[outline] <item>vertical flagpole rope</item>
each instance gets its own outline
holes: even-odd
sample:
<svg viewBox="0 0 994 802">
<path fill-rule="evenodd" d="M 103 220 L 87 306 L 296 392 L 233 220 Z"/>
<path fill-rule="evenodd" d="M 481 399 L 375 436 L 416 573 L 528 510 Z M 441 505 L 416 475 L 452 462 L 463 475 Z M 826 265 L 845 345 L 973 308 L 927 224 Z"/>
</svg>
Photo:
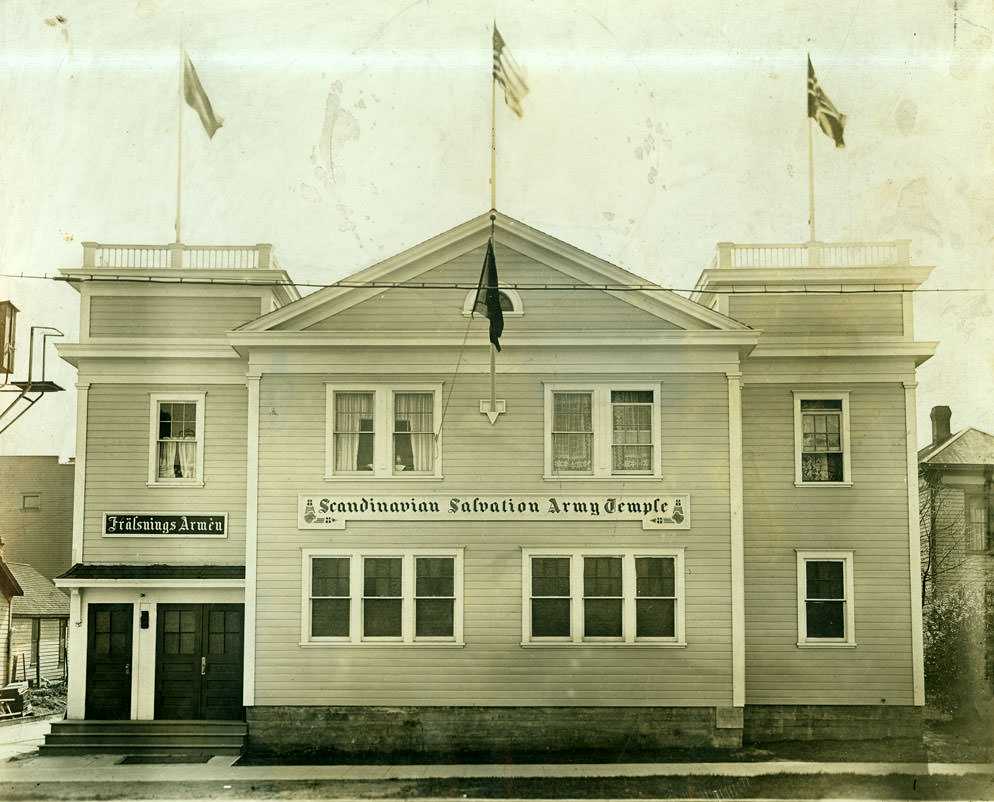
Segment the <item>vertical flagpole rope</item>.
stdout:
<svg viewBox="0 0 994 802">
<path fill-rule="evenodd" d="M 816 241 L 815 226 L 815 208 L 813 154 L 813 119 L 809 117 L 809 199 L 809 212 L 810 242 Z"/>
<path fill-rule="evenodd" d="M 178 147 L 177 170 L 177 191 L 175 227 L 176 242 L 181 243 L 181 204 L 182 182 L 182 135 L 184 71 L 182 26 L 181 25 L 179 52 L 178 97 L 178 114 L 177 129 Z"/>
</svg>

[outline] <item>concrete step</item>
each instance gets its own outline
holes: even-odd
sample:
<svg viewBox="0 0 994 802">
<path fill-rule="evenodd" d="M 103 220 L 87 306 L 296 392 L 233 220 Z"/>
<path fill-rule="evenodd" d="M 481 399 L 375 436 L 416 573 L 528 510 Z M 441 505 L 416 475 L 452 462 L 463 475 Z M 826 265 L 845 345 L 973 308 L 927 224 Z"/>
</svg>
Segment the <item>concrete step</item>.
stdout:
<svg viewBox="0 0 994 802">
<path fill-rule="evenodd" d="M 105 752 L 129 754 L 238 754 L 243 750 L 247 731 L 245 721 L 156 721 L 148 720 L 128 721 L 62 720 L 53 722 L 51 729 L 40 749 L 44 754 L 84 754 L 88 752 Z"/>
<path fill-rule="evenodd" d="M 130 742 L 122 742 L 115 744 L 92 745 L 81 746 L 77 745 L 56 745 L 44 744 L 39 747 L 40 754 L 52 756 L 71 756 L 102 753 L 128 755 L 167 755 L 171 756 L 182 755 L 198 756 L 206 754 L 217 755 L 240 755 L 243 750 L 243 746 L 229 747 L 186 747 L 176 746 L 164 747 L 160 746 L 150 747 L 143 747 Z"/>
</svg>

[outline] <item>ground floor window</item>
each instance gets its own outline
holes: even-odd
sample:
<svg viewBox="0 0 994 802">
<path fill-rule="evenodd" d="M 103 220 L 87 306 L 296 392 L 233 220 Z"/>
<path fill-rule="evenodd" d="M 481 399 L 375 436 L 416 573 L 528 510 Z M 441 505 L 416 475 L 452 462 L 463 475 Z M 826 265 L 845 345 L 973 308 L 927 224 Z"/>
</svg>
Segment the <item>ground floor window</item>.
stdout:
<svg viewBox="0 0 994 802">
<path fill-rule="evenodd" d="M 310 551 L 304 553 L 304 605 L 302 641 L 307 643 L 438 642 L 462 642 L 462 551 L 411 550 L 407 551 L 366 550 L 354 552 Z"/>
<path fill-rule="evenodd" d="M 853 586 L 853 553 L 849 551 L 797 551 L 798 621 L 798 645 L 855 645 Z"/>
<path fill-rule="evenodd" d="M 663 551 L 581 551 L 528 550 L 523 553 L 522 639 L 524 643 L 683 643 L 683 549 Z"/>
</svg>

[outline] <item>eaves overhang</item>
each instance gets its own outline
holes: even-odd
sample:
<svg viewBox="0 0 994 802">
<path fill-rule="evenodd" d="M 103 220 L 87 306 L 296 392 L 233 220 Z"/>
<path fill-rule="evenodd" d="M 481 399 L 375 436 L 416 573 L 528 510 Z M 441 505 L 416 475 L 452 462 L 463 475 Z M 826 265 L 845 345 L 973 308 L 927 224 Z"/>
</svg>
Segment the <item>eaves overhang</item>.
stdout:
<svg viewBox="0 0 994 802">
<path fill-rule="evenodd" d="M 847 292 L 862 293 L 878 291 L 901 292 L 913 291 L 926 281 L 934 268 L 933 266 L 888 266 L 884 267 L 754 268 L 712 268 L 702 271 L 691 299 L 706 304 L 717 291 L 724 294 L 791 293 L 816 292 L 843 293 Z"/>
<path fill-rule="evenodd" d="M 812 338 L 799 341 L 772 340 L 760 343 L 750 355 L 752 359 L 846 357 L 855 358 L 878 358 L 883 357 L 912 358 L 916 367 L 935 355 L 939 342 L 920 342 L 880 338 L 876 339 L 865 338 L 857 341 L 827 338 Z"/>
<path fill-rule="evenodd" d="M 631 330 L 627 331 L 615 330 L 569 330 L 504 333 L 501 338 L 502 347 L 509 349 L 556 347 L 595 348 L 616 346 L 654 348 L 735 348 L 743 358 L 756 347 L 763 332 L 750 329 L 735 330 Z M 253 349 L 342 348 L 393 347 L 397 348 L 483 346 L 489 341 L 482 330 L 477 336 L 466 339 L 457 335 L 445 333 L 397 331 L 275 331 L 263 332 L 233 331 L 227 336 L 234 349 L 245 356 Z"/>
<path fill-rule="evenodd" d="M 94 339 L 79 343 L 57 343 L 56 348 L 59 355 L 63 360 L 78 368 L 81 359 L 151 359 L 155 358 L 225 360 L 240 359 L 238 352 L 230 345 L 217 338 L 205 339 L 169 338 L 139 339 L 135 338 L 121 339 L 102 338 L 98 340 Z"/>
</svg>

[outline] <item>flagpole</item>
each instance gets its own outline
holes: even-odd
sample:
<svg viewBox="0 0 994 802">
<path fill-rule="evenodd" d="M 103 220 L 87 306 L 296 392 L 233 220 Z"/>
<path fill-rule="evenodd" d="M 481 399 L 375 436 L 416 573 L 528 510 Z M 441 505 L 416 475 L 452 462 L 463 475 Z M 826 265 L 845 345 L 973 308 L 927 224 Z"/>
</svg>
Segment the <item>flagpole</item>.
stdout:
<svg viewBox="0 0 994 802">
<path fill-rule="evenodd" d="M 183 102 L 184 66 L 183 54 L 182 31 L 181 26 L 179 52 L 178 108 L 178 120 L 177 124 L 178 142 L 177 177 L 177 192 L 175 225 L 176 243 L 181 243 L 181 204 L 182 182 L 182 136 Z"/>
<path fill-rule="evenodd" d="M 495 113 L 496 105 L 496 84 L 497 82 L 492 70 L 492 99 L 491 118 L 492 122 L 491 131 L 491 173 L 490 178 L 491 200 L 491 209 L 496 210 L 496 187 L 495 183 L 496 163 L 496 138 Z M 496 29 L 494 20 L 494 31 Z"/>
<path fill-rule="evenodd" d="M 814 180 L 813 163 L 813 120 L 809 116 L 809 210 L 810 240 L 812 242 L 816 241 L 815 228 Z"/>
</svg>

